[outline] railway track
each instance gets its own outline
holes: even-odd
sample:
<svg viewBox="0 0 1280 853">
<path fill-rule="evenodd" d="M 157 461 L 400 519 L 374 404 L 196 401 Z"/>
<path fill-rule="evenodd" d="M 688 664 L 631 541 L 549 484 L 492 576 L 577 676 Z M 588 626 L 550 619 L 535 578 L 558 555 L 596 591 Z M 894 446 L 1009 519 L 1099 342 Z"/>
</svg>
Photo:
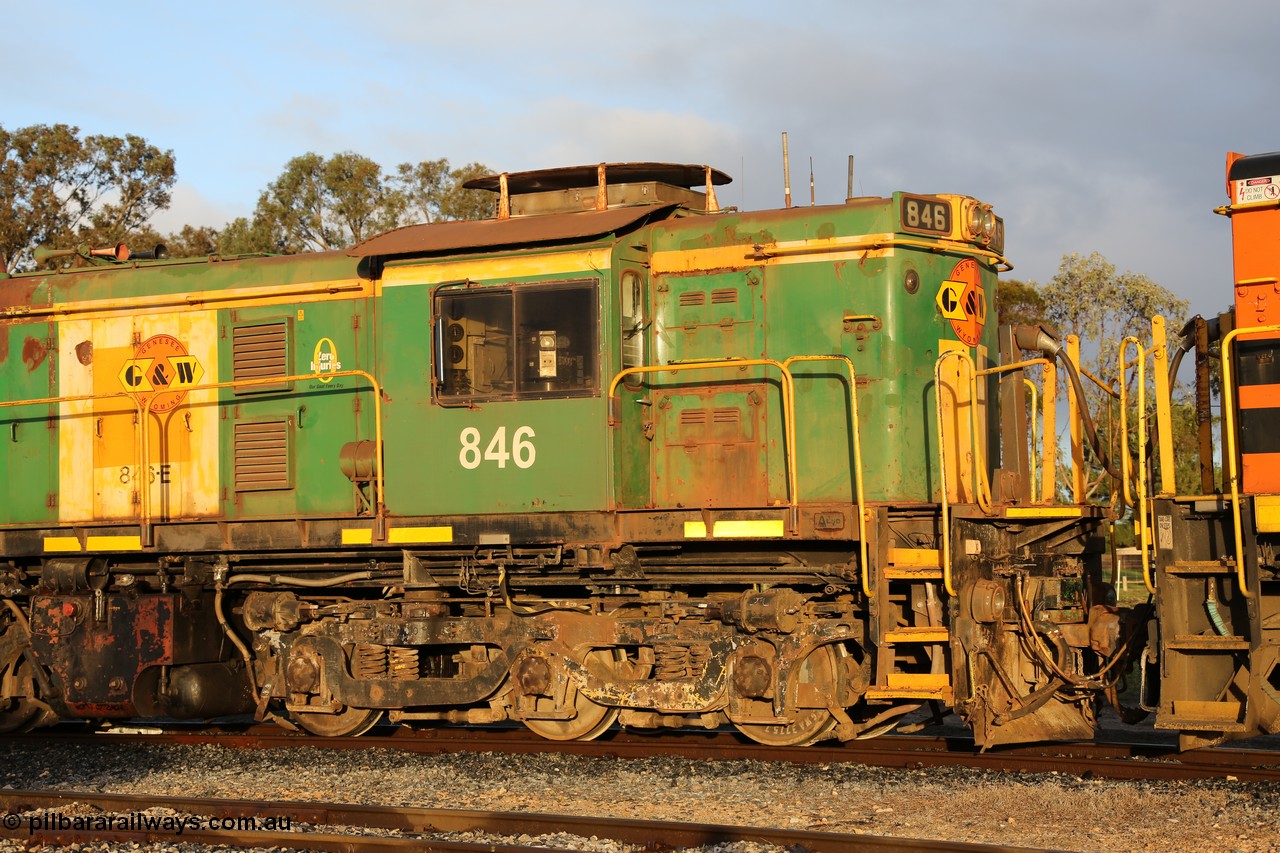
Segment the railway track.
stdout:
<svg viewBox="0 0 1280 853">
<path fill-rule="evenodd" d="M 603 838 L 648 849 L 693 848 L 737 842 L 751 842 L 819 853 L 863 853 L 867 851 L 922 851 L 928 853 L 1011 853 L 1032 848 L 921 839 L 780 829 L 554 815 L 367 806 L 306 802 L 280 802 L 140 796 L 84 792 L 7 790 L 0 792 L 0 807 L 6 812 L 0 823 L 0 837 L 25 844 L 65 845 L 89 842 L 143 843 L 180 841 L 224 846 L 367 852 L 417 850 L 516 853 L 548 849 L 545 845 L 534 846 L 522 839 L 563 833 L 584 839 Z M 174 820 L 183 821 L 182 832 L 175 832 Z M 150 812 L 154 827 L 142 815 Z"/>
<path fill-rule="evenodd" d="M 517 754 L 554 753 L 602 757 L 637 758 L 661 755 L 703 760 L 739 760 L 780 761 L 801 764 L 854 763 L 885 767 L 913 768 L 951 766 L 1017 773 L 1059 773 L 1119 780 L 1231 779 L 1248 782 L 1280 782 L 1280 752 L 1261 749 L 1218 748 L 1179 753 L 1173 743 L 1071 743 L 1010 747 L 980 753 L 969 738 L 890 735 L 871 740 L 793 748 L 765 747 L 745 740 L 730 732 L 684 733 L 676 735 L 642 735 L 616 729 L 593 741 L 549 741 L 521 728 L 465 729 L 448 727 L 418 730 L 403 727 L 353 738 L 319 738 L 286 732 L 274 726 L 254 726 L 239 730 L 175 730 L 151 731 L 122 728 L 91 732 L 81 729 L 52 729 L 42 733 L 41 738 L 102 743 L 105 737 L 114 742 L 210 744 L 239 749 L 299 748 L 346 749 L 384 748 L 423 754 L 494 752 Z"/>
</svg>

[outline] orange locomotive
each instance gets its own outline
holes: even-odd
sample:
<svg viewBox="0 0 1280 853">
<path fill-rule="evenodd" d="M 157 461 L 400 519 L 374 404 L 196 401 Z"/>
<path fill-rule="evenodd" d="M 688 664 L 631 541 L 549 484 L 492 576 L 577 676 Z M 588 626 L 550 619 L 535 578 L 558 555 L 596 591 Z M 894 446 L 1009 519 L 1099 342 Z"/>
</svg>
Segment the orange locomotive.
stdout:
<svg viewBox="0 0 1280 853">
<path fill-rule="evenodd" d="M 1280 287 L 1280 152 L 1249 156 L 1233 153 L 1227 156 L 1226 181 L 1229 204 L 1215 211 L 1231 218 L 1234 262 L 1234 308 L 1211 323 L 1197 318 L 1185 329 L 1182 350 L 1197 349 L 1203 494 L 1154 501 L 1160 648 L 1160 690 L 1156 726 L 1180 730 L 1185 748 L 1280 731 Z M 1221 488 L 1214 487 L 1208 372 L 1210 347 L 1216 342 L 1220 346 L 1222 419 Z"/>
</svg>

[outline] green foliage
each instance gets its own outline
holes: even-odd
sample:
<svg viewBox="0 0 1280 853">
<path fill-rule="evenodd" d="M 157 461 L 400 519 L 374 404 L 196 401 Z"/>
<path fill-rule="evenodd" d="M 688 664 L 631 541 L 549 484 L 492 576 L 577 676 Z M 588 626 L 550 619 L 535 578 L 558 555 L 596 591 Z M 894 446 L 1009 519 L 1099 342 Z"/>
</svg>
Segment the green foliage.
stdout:
<svg viewBox="0 0 1280 853">
<path fill-rule="evenodd" d="M 308 153 L 290 160 L 282 173 L 261 195 L 255 212 L 253 226 L 268 231 L 284 252 L 319 251 L 343 249 L 371 235 L 398 226 L 404 197 L 386 186 L 380 165 L 365 157 L 351 152 L 343 152 L 326 159 L 315 153 Z"/>
<path fill-rule="evenodd" d="M 1035 325 L 1045 322 L 1047 310 L 1045 301 L 1035 281 L 1024 282 L 1016 279 L 1001 279 L 997 295 L 996 306 L 999 325 Z"/>
<path fill-rule="evenodd" d="M 1045 317 L 1064 334 L 1075 333 L 1083 341 L 1097 343 L 1097 352 L 1083 356 L 1089 369 L 1099 376 L 1115 376 L 1120 343 L 1125 337 L 1133 336 L 1145 341 L 1150 338 L 1149 319 L 1158 314 L 1166 318 L 1169 328 L 1178 329 L 1189 305 L 1144 275 L 1127 272 L 1121 273 L 1101 255 L 1095 252 L 1086 257 L 1074 253 L 1063 257 L 1058 273 L 1040 291 L 1046 307 Z"/>
<path fill-rule="evenodd" d="M 407 223 L 485 218 L 492 214 L 492 193 L 463 189 L 463 182 L 492 171 L 477 162 L 453 170 L 446 159 L 400 164 L 394 175 L 385 175 L 378 163 L 349 151 L 326 158 L 311 152 L 288 161 L 281 175 L 261 194 L 253 217 L 234 220 L 217 233 L 216 247 L 221 254 L 266 252 L 287 253 L 343 249 L 372 236 Z"/>
<path fill-rule="evenodd" d="M 116 243 L 144 225 L 155 211 L 168 207 L 176 175 L 173 151 L 162 151 L 136 135 L 117 137 L 98 135 L 82 137 L 78 128 L 64 124 L 32 126 L 11 131 L 0 126 L 0 269 L 19 271 L 34 267 L 33 250 L 40 245 L 67 247 L 77 242 Z"/>
<path fill-rule="evenodd" d="M 486 218 L 492 215 L 494 206 L 494 195 L 489 191 L 464 189 L 466 181 L 492 173 L 489 168 L 475 162 L 451 170 L 448 160 L 443 159 L 400 164 L 392 181 L 404 198 L 408 218 L 413 221 L 428 223 L 443 221 Z"/>
<path fill-rule="evenodd" d="M 1064 256 L 1057 275 L 1038 292 L 1044 300 L 1045 318 L 1063 334 L 1077 334 L 1083 343 L 1082 367 L 1116 391 L 1120 390 L 1118 357 L 1123 339 L 1133 336 L 1146 346 L 1150 345 L 1150 317 L 1164 315 L 1169 328 L 1179 329 L 1189 304 L 1144 275 L 1127 272 L 1117 274 L 1116 267 L 1096 252 L 1086 257 L 1074 254 Z M 1109 454 L 1118 469 L 1122 447 L 1119 408 L 1115 398 L 1087 379 L 1083 380 L 1086 399 Z M 1129 433 L 1129 447 L 1135 451 L 1140 445 L 1136 431 L 1139 416 L 1136 407 L 1136 370 L 1132 368 L 1125 372 L 1124 387 L 1127 402 L 1126 423 Z M 1091 467 L 1086 474 L 1086 500 L 1101 500 L 1108 479 L 1091 454 L 1086 454 Z M 1154 361 L 1149 359 L 1146 364 L 1147 400 L 1153 402 Z M 1180 450 L 1188 439 L 1183 435 L 1174 437 Z M 1132 362 L 1137 351 L 1130 346 L 1125 355 Z M 1185 432 L 1186 419 L 1179 420 Z"/>
</svg>

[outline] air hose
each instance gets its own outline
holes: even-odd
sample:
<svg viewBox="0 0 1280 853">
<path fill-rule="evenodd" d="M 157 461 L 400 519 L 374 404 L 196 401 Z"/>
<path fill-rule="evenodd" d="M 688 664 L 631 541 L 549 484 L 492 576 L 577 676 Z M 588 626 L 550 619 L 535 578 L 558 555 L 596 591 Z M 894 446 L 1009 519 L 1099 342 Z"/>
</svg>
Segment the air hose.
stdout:
<svg viewBox="0 0 1280 853">
<path fill-rule="evenodd" d="M 1121 475 L 1112 462 L 1103 443 L 1098 437 L 1097 430 L 1087 404 L 1078 370 L 1072 361 L 1063 353 L 1063 344 L 1041 326 L 1014 326 L 1015 344 L 1022 350 L 1039 351 L 1049 358 L 1055 359 L 1063 365 L 1070 380 L 1077 398 L 1080 402 L 1080 410 L 1087 438 L 1100 464 L 1108 474 L 1117 480 L 1121 479 Z"/>
</svg>

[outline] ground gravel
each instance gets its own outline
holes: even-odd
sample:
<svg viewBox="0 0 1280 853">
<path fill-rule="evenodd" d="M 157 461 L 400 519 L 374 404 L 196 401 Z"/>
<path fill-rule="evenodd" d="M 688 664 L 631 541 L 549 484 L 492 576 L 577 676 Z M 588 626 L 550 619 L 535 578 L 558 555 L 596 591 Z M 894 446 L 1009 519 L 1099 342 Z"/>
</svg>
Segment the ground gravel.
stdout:
<svg viewBox="0 0 1280 853">
<path fill-rule="evenodd" d="M 296 748 L 246 751 L 206 745 L 168 746 L 114 744 L 104 735 L 102 744 L 69 746 L 32 740 L 0 745 L 0 788 L 73 790 L 154 795 L 393 805 L 432 808 L 519 811 L 758 826 L 993 843 L 1074 851 L 1159 851 L 1163 853 L 1280 853 L 1280 785 L 1230 781 L 1112 782 L 1058 774 L 1002 774 L 958 768 L 895 770 L 848 764 L 799 765 L 757 761 L 698 761 L 680 758 L 614 759 L 561 755 L 456 754 L 422 755 L 383 749 L 352 751 Z M 609 851 L 630 849 L 604 840 L 550 837 L 544 840 L 547 847 Z M 754 846 L 714 848 L 728 853 L 754 853 L 771 849 Z M 199 847 L 174 843 L 146 850 L 194 851 Z M 140 848 L 84 844 L 83 851 Z"/>
</svg>

